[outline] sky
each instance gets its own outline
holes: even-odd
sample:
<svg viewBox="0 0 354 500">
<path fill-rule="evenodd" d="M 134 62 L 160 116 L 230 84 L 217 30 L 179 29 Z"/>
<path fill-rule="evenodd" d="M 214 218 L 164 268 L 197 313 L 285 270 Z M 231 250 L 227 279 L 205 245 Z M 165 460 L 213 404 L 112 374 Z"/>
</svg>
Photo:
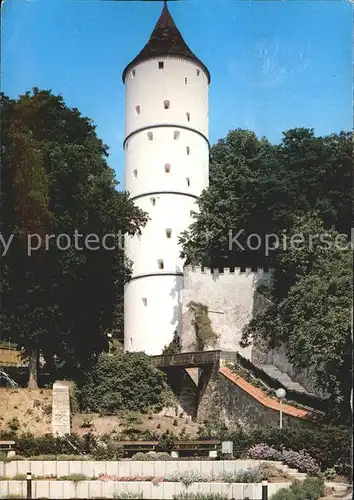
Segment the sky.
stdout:
<svg viewBox="0 0 354 500">
<path fill-rule="evenodd" d="M 210 141 L 212 145 L 234 128 L 249 129 L 275 143 L 280 142 L 284 130 L 296 127 L 314 127 L 317 136 L 352 129 L 352 4 L 345 0 L 324 1 L 316 0 L 261 1 L 233 0 L 182 0 L 169 3 L 169 9 L 187 44 L 208 68 L 211 74 L 211 83 L 209 91 Z M 109 164 L 115 170 L 121 187 L 124 188 L 124 156 L 122 146 L 124 135 L 124 87 L 121 76 L 123 69 L 145 45 L 162 9 L 163 1 L 45 0 L 6 0 L 2 3 L 1 58 L 1 90 L 13 98 L 36 86 L 41 89 L 51 89 L 54 94 L 61 94 L 68 106 L 77 108 L 97 125 L 97 134 L 110 149 Z"/>
</svg>

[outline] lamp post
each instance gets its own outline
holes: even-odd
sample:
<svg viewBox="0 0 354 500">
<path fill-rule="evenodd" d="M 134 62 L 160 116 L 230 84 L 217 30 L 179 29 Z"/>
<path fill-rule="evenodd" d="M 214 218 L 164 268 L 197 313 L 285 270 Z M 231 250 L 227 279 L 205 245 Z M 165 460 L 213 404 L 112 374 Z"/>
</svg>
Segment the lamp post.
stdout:
<svg viewBox="0 0 354 500">
<path fill-rule="evenodd" d="M 109 346 L 108 354 L 110 355 L 111 348 L 111 344 L 112 334 L 108 333 L 107 336 L 109 344 L 109 345 L 108 348 Z"/>
<path fill-rule="evenodd" d="M 279 400 L 280 404 L 280 415 L 279 428 L 282 429 L 283 420 L 282 409 L 282 401 L 285 397 L 286 396 L 286 392 L 285 389 L 281 388 L 279 388 L 276 392 L 276 394 Z"/>
</svg>

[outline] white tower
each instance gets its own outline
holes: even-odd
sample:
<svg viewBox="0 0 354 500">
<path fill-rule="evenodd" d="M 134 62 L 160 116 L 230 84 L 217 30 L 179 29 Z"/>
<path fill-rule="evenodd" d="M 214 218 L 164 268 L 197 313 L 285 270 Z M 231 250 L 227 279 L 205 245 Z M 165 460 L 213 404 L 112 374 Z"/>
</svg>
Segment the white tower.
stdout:
<svg viewBox="0 0 354 500">
<path fill-rule="evenodd" d="M 132 280 L 126 285 L 124 310 L 125 330 L 124 337 L 125 351 L 144 351 L 150 355 L 160 354 L 165 346 L 170 343 L 179 324 L 181 316 L 184 261 L 180 257 L 179 236 L 192 222 L 190 211 L 197 210 L 195 201 L 208 184 L 209 145 L 208 138 L 208 88 L 210 77 L 208 69 L 191 51 L 184 41 L 171 16 L 165 1 L 163 10 L 148 42 L 140 53 L 128 64 L 123 73 L 123 81 L 126 88 L 125 111 L 125 188 L 130 194 L 136 205 L 149 214 L 150 219 L 140 235 L 126 238 L 126 256 L 134 262 Z"/>
</svg>

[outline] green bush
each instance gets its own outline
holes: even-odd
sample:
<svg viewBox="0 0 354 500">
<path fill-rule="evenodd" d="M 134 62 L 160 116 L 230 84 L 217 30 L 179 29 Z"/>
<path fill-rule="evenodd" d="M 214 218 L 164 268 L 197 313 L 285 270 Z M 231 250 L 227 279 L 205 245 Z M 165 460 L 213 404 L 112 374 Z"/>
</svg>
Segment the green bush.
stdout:
<svg viewBox="0 0 354 500">
<path fill-rule="evenodd" d="M 143 499 L 143 494 L 142 492 L 136 493 L 125 491 L 127 492 L 114 493 L 113 496 L 114 499 L 128 500 L 131 499 Z"/>
<path fill-rule="evenodd" d="M 89 479 L 87 476 L 81 473 L 74 473 L 69 475 L 60 477 L 60 480 L 65 480 L 74 482 L 76 484 L 82 481 L 85 481 Z"/>
<path fill-rule="evenodd" d="M 351 449 L 351 428 L 343 426 L 320 426 L 312 428 L 299 427 L 297 428 L 285 428 L 281 429 L 273 427 L 268 427 L 247 429 L 239 429 L 235 431 L 230 431 L 224 428 L 217 427 L 214 432 L 213 427 L 211 422 L 207 422 L 200 429 L 199 434 L 200 438 L 215 438 L 225 440 L 232 440 L 234 445 L 234 458 L 243 458 L 250 447 L 262 443 L 270 446 L 280 451 L 284 448 L 295 451 L 299 451 L 303 450 L 313 458 L 319 465 L 323 471 L 329 468 L 336 467 L 337 473 L 345 473 L 348 469 L 350 463 Z"/>
<path fill-rule="evenodd" d="M 145 411 L 151 408 L 163 408 L 163 393 L 166 387 L 165 376 L 162 371 L 155 367 L 147 355 L 135 352 L 110 356 L 102 354 L 99 358 L 89 378 L 81 390 L 81 402 L 83 409 L 104 414 L 115 414 L 121 410 Z"/>
<path fill-rule="evenodd" d="M 303 482 L 295 480 L 289 488 L 284 488 L 280 490 L 275 494 L 271 498 L 271 500 L 317 500 L 324 495 L 324 482 L 322 478 L 313 478 L 306 478 Z"/>
</svg>

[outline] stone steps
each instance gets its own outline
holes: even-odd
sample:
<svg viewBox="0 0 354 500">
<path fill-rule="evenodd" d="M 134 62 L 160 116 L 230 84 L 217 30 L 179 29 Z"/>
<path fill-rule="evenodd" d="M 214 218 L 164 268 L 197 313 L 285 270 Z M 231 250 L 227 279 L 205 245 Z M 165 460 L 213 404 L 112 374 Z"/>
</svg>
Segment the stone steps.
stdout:
<svg viewBox="0 0 354 500">
<path fill-rule="evenodd" d="M 273 365 L 269 364 L 258 364 L 257 367 L 265 373 L 272 378 L 277 380 L 287 389 L 295 391 L 301 393 L 305 394 L 309 394 L 307 390 L 303 386 L 297 382 L 293 381 L 286 373 L 281 372 L 278 368 Z"/>
</svg>

